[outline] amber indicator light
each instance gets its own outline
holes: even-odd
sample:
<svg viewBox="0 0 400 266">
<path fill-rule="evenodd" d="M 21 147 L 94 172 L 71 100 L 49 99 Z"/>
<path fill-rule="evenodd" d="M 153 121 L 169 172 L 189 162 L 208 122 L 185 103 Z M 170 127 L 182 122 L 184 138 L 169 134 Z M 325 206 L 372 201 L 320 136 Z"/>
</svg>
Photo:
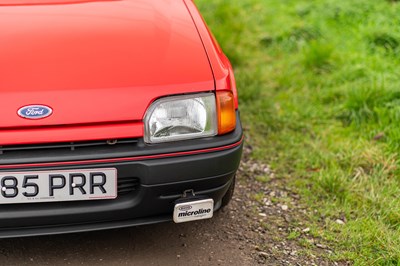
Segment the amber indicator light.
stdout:
<svg viewBox="0 0 400 266">
<path fill-rule="evenodd" d="M 216 96 L 217 100 L 218 122 L 218 134 L 221 135 L 228 133 L 232 131 L 236 128 L 236 114 L 234 102 L 234 97 L 231 91 L 221 91 L 217 92 Z"/>
</svg>

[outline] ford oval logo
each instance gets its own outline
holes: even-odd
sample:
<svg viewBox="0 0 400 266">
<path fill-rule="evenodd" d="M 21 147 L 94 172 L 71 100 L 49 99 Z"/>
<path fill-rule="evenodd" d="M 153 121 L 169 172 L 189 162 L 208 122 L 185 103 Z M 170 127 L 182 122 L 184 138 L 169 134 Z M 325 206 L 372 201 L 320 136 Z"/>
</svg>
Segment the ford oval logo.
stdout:
<svg viewBox="0 0 400 266">
<path fill-rule="evenodd" d="M 18 115 L 24 118 L 29 119 L 41 119 L 50 116 L 52 113 L 53 112 L 51 108 L 47 106 L 41 105 L 28 105 L 30 106 L 25 106 L 19 109 L 18 111 Z"/>
</svg>

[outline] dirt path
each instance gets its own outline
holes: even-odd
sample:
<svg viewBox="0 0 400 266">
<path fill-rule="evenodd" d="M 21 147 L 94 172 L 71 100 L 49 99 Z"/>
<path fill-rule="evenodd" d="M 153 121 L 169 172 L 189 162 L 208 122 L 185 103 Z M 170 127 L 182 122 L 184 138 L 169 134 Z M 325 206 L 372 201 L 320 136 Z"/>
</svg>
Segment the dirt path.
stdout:
<svg viewBox="0 0 400 266">
<path fill-rule="evenodd" d="M 215 214 L 214 219 L 178 225 L 169 223 L 125 229 L 79 234 L 9 239 L 0 240 L 0 265 L 254 265 L 258 264 L 275 265 L 337 265 L 337 263 L 330 263 L 322 257 L 332 252 L 327 246 L 308 236 L 307 228 L 301 228 L 305 210 L 297 205 L 298 196 L 285 189 L 284 181 L 275 178 L 267 166 L 249 160 L 247 155 L 251 151 L 247 147 L 244 161 L 238 176 L 238 185 L 232 202 L 227 208 Z M 310 248 L 306 249 L 293 240 L 288 240 L 289 233 L 297 230 L 309 242 L 315 252 L 310 255 Z M 256 181 L 256 177 L 261 175 L 268 176 L 267 180 Z M 292 227 L 294 223 L 299 227 Z"/>
<path fill-rule="evenodd" d="M 215 215 L 214 219 L 178 225 L 169 223 L 125 229 L 78 234 L 10 239 L 0 240 L 0 265 L 112 265 L 221 265 L 249 265 L 253 264 L 249 255 L 249 249 L 246 241 L 233 231 L 231 223 L 236 222 L 235 214 L 226 210 Z"/>
</svg>

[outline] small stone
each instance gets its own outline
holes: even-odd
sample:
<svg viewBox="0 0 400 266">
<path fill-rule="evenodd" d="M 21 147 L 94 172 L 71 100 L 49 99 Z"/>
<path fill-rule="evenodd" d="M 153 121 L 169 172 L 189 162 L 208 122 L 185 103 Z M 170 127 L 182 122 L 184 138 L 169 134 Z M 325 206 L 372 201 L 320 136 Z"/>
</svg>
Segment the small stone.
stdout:
<svg viewBox="0 0 400 266">
<path fill-rule="evenodd" d="M 288 215 L 283 215 L 284 220 L 288 223 L 291 223 L 292 221 L 291 217 Z"/>
<path fill-rule="evenodd" d="M 268 259 L 268 253 L 264 252 L 258 252 L 258 255 L 261 257 L 266 259 L 267 257 Z"/>
<path fill-rule="evenodd" d="M 346 224 L 345 223 L 343 220 L 339 219 L 338 218 L 335 222 L 338 224 L 342 225 Z"/>
<path fill-rule="evenodd" d="M 270 176 L 271 178 L 275 178 L 275 174 L 273 173 L 271 173 Z"/>
<path fill-rule="evenodd" d="M 301 231 L 305 233 L 306 233 L 310 232 L 310 228 L 306 228 Z"/>
<path fill-rule="evenodd" d="M 265 217 L 268 216 L 264 213 L 259 213 L 258 215 L 262 217 Z"/>
<path fill-rule="evenodd" d="M 322 244 L 316 244 L 316 247 L 323 249 L 327 249 L 327 246 Z"/>
<path fill-rule="evenodd" d="M 178 254 L 177 257 L 178 259 L 182 256 Z"/>
<path fill-rule="evenodd" d="M 283 211 L 287 211 L 288 210 L 288 206 L 286 205 L 282 205 L 281 208 Z"/>
</svg>

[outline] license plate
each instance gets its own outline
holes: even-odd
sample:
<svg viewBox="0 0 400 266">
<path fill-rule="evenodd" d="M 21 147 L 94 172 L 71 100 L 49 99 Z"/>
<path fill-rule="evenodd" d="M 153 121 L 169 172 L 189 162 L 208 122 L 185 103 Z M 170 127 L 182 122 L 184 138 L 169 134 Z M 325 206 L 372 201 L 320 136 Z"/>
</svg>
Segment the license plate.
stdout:
<svg viewBox="0 0 400 266">
<path fill-rule="evenodd" d="M 41 171 L 23 172 L 0 172 L 0 204 L 26 203 L 47 202 L 72 201 L 108 199 L 113 199 L 117 197 L 117 171 L 114 167 L 109 169 L 96 169 L 74 170 Z"/>
<path fill-rule="evenodd" d="M 208 219 L 213 217 L 213 211 L 214 203 L 213 199 L 203 199 L 205 200 L 188 201 L 190 202 L 180 203 L 176 204 L 174 210 L 173 219 L 175 223 L 180 223 L 198 220 Z"/>
</svg>

